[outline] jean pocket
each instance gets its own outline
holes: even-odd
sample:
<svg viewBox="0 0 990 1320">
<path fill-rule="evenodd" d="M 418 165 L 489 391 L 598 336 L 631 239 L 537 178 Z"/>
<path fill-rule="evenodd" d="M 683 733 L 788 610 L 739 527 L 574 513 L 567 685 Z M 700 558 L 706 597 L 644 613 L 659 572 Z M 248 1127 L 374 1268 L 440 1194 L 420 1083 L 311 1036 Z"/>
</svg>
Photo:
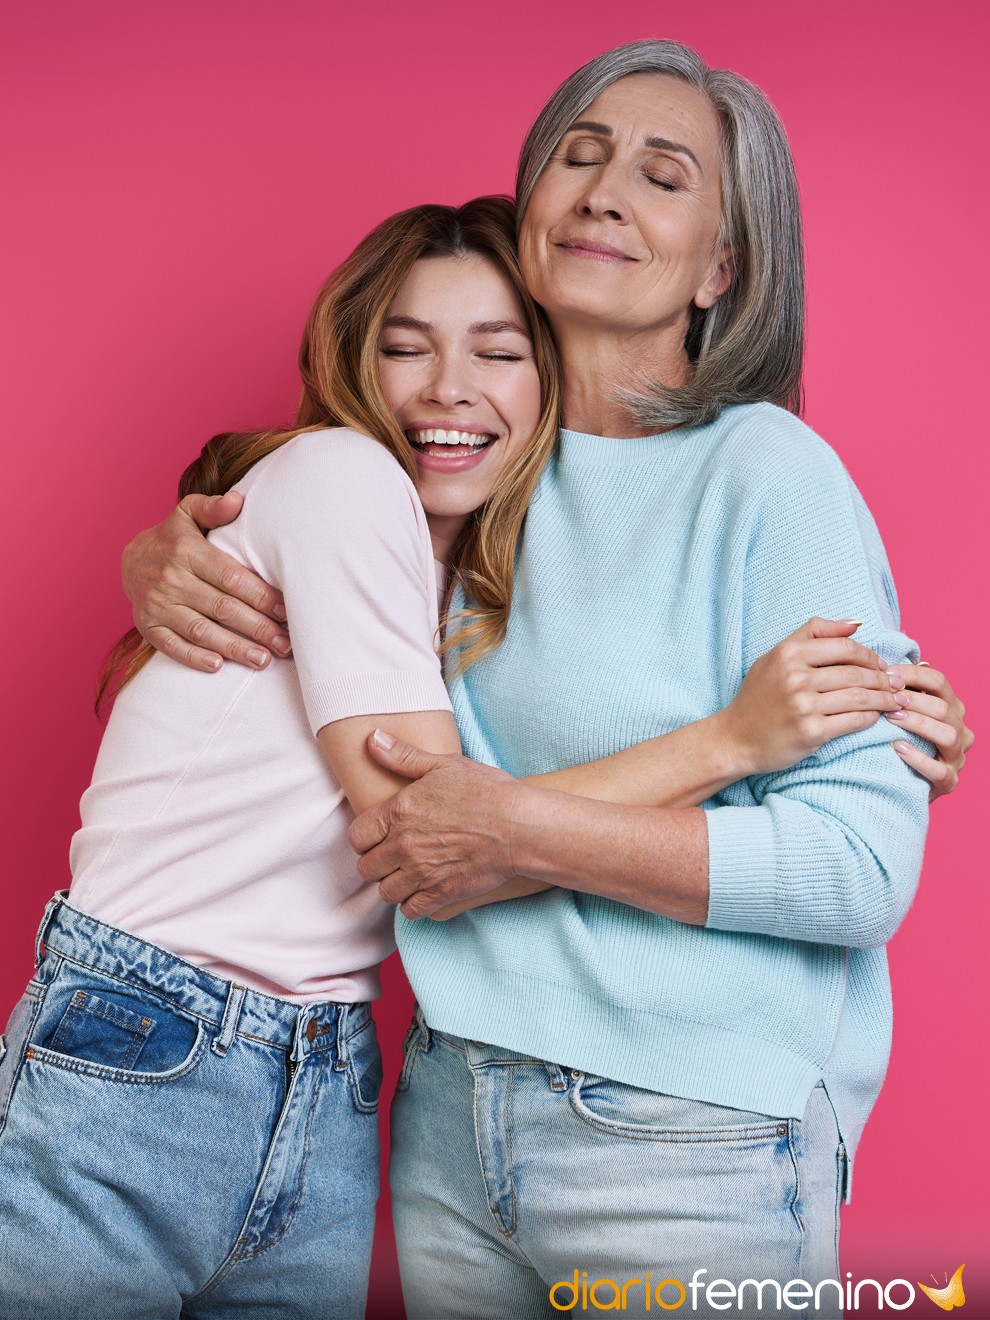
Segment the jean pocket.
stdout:
<svg viewBox="0 0 990 1320">
<path fill-rule="evenodd" d="M 164 1083 L 186 1075 L 199 1063 L 207 1038 L 201 1022 L 178 1011 L 175 1006 L 133 986 L 106 979 L 83 980 L 82 976 L 73 976 L 67 999 L 53 987 L 25 1058 L 31 1061 L 110 1081 Z"/>
<path fill-rule="evenodd" d="M 347 1058 L 347 1070 L 353 1104 L 359 1113 L 372 1114 L 377 1113 L 383 1075 L 382 1062 L 374 1020 L 370 1019 L 346 1042 Z"/>
<path fill-rule="evenodd" d="M 596 1075 L 576 1073 L 570 1092 L 571 1108 L 579 1119 L 600 1131 L 631 1139 L 691 1144 L 704 1143 L 736 1143 L 746 1145 L 780 1140 L 789 1136 L 789 1120 L 651 1091 Z"/>
</svg>

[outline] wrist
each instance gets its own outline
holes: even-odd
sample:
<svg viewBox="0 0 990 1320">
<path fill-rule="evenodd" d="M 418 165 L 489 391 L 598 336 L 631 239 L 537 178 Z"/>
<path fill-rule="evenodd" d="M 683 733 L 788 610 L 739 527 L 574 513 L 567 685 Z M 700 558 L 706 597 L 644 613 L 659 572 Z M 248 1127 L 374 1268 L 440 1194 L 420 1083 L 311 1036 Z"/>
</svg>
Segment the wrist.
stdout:
<svg viewBox="0 0 990 1320">
<path fill-rule="evenodd" d="M 746 737 L 731 703 L 727 707 L 713 715 L 708 720 L 713 768 L 713 777 L 721 779 L 727 785 L 760 773 L 761 767 L 757 748 Z"/>
<path fill-rule="evenodd" d="M 517 780 L 512 783 L 509 809 L 504 817 L 509 876 L 521 876 L 551 884 L 556 883 L 561 839 L 567 823 L 560 817 L 571 807 L 587 801 L 558 791 L 535 786 Z"/>
</svg>

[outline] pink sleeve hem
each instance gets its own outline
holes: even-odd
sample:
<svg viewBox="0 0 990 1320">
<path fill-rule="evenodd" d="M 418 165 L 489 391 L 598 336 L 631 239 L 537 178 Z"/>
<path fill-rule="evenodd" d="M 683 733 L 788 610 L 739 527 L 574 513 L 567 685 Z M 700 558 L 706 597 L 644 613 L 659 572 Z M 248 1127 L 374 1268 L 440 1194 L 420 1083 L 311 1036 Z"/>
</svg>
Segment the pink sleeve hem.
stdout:
<svg viewBox="0 0 990 1320">
<path fill-rule="evenodd" d="M 417 673 L 391 671 L 336 676 L 331 679 L 312 684 L 305 698 L 307 713 L 314 736 L 323 726 L 341 719 L 360 715 L 409 713 L 434 710 L 453 711 L 442 677 L 435 670 Z"/>
</svg>

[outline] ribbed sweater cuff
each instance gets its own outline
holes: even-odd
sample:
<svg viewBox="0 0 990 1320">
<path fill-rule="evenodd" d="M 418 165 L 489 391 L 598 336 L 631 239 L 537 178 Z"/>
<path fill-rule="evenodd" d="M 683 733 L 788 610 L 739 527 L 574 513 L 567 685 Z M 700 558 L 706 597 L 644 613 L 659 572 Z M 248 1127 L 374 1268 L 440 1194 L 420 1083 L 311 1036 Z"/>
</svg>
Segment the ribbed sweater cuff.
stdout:
<svg viewBox="0 0 990 1320">
<path fill-rule="evenodd" d="M 706 811 L 709 854 L 709 906 L 707 926 L 718 930 L 773 934 L 777 925 L 774 836 L 771 812 L 755 807 L 724 806 Z"/>
</svg>

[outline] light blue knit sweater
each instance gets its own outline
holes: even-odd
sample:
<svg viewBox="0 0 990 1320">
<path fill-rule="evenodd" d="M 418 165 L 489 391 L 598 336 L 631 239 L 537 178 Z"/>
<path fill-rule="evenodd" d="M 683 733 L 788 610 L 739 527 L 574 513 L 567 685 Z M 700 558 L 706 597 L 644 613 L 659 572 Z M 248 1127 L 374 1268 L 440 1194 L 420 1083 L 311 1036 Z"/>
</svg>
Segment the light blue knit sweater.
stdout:
<svg viewBox="0 0 990 1320">
<path fill-rule="evenodd" d="M 927 787 L 888 746 L 898 731 L 882 718 L 871 731 L 837 739 L 794 768 L 736 784 L 706 804 L 710 850 L 710 910 L 707 928 L 684 925 L 614 901 L 565 889 L 481 909 L 447 923 L 398 921 L 399 946 L 413 987 L 431 1026 L 651 1089 L 779 1116 L 801 1116 L 815 1082 L 824 1077 L 850 1154 L 878 1094 L 889 1053 L 891 1012 L 885 945 L 910 905 L 920 869 L 927 814 Z M 523 776 L 597 758 L 715 712 L 730 700 L 751 662 L 814 614 L 865 621 L 857 636 L 891 662 L 918 658 L 912 643 L 899 631 L 896 596 L 876 526 L 836 454 L 796 418 L 768 404 L 728 408 L 713 424 L 642 439 L 615 439 L 563 432 L 559 456 L 546 471 L 528 514 L 506 642 L 451 688 L 465 754 Z"/>
</svg>

